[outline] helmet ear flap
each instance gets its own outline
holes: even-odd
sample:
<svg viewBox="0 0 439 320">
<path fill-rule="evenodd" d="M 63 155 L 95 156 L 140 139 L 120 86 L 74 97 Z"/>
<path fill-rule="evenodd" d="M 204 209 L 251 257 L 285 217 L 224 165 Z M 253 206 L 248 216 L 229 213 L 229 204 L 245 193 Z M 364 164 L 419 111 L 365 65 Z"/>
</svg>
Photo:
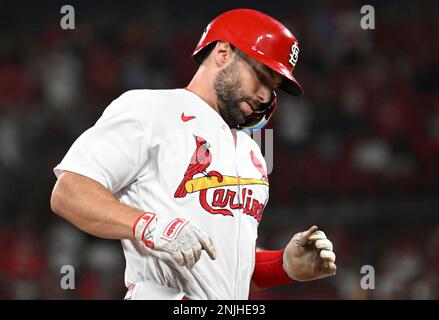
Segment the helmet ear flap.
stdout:
<svg viewBox="0 0 439 320">
<path fill-rule="evenodd" d="M 207 45 L 195 55 L 192 55 L 193 60 L 199 64 L 200 65 L 201 65 L 203 61 L 207 58 L 214 48 L 216 44 L 219 41 L 213 41 Z"/>
<path fill-rule="evenodd" d="M 219 40 L 218 41 L 214 41 L 208 44 L 196 54 L 192 55 L 193 60 L 199 64 L 200 66 L 204 60 L 208 57 L 215 47 Z M 232 51 L 235 50 L 235 46 L 229 43 L 230 47 L 231 47 Z"/>
</svg>

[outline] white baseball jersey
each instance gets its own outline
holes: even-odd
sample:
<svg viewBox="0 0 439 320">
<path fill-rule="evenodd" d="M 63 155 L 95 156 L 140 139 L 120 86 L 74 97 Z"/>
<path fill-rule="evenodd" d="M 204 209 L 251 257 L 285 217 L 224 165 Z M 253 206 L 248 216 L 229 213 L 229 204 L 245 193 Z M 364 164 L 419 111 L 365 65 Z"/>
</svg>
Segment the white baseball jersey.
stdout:
<svg viewBox="0 0 439 320">
<path fill-rule="evenodd" d="M 123 203 L 129 206 L 156 213 L 159 219 L 181 217 L 188 219 L 209 234 L 216 249 L 217 259 L 212 261 L 204 251 L 192 270 L 178 265 L 168 253 L 149 249 L 141 241 L 121 239 L 126 262 L 125 283 L 127 287 L 135 284 L 131 299 L 181 299 L 184 295 L 190 299 L 248 299 L 249 289 L 254 267 L 257 230 L 265 206 L 268 200 L 268 181 L 266 173 L 266 164 L 257 143 L 244 132 L 237 130 L 236 145 L 231 130 L 219 114 L 198 96 L 185 89 L 168 90 L 134 90 L 126 92 L 110 104 L 95 125 L 83 133 L 74 143 L 62 161 L 54 170 L 57 177 L 64 171 L 74 172 L 88 177 L 102 184 Z M 194 163 L 200 142 L 208 147 L 209 155 Z"/>
</svg>

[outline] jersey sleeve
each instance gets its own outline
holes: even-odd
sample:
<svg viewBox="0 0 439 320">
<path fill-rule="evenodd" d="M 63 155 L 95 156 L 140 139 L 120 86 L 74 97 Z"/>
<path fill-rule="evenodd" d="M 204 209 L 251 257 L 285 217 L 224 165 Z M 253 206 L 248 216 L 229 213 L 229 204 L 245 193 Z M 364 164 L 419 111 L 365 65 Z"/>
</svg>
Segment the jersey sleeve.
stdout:
<svg viewBox="0 0 439 320">
<path fill-rule="evenodd" d="M 137 179 L 147 160 L 148 136 L 143 124 L 136 116 L 134 106 L 135 100 L 130 98 L 130 94 L 125 93 L 109 105 L 94 126 L 85 131 L 73 144 L 60 164 L 54 168 L 54 172 L 57 177 L 64 171 L 70 171 L 90 178 L 100 183 L 114 194 Z"/>
</svg>

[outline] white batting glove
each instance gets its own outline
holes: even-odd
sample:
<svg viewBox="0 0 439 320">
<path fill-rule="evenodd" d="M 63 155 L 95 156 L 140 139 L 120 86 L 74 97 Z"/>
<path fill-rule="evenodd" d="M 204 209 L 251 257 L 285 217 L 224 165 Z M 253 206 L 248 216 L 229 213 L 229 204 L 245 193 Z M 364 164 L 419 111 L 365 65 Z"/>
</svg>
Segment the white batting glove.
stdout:
<svg viewBox="0 0 439 320">
<path fill-rule="evenodd" d="M 147 212 L 139 217 L 136 221 L 133 228 L 133 232 L 136 239 L 145 243 L 145 245 L 152 249 L 169 253 L 179 265 L 192 269 L 196 262 L 200 259 L 202 250 L 205 250 L 212 260 L 216 260 L 216 252 L 211 239 L 206 232 L 202 231 L 195 225 L 185 218 L 161 219 L 160 221 L 155 213 Z"/>
</svg>

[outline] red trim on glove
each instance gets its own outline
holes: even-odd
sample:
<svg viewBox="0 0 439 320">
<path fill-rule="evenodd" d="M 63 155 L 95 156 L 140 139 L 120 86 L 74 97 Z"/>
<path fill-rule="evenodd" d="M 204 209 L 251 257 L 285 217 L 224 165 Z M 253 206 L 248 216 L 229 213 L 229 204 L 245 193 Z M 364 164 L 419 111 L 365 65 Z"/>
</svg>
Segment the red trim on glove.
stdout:
<svg viewBox="0 0 439 320">
<path fill-rule="evenodd" d="M 256 251 L 256 258 L 254 271 L 253 275 L 252 280 L 259 288 L 269 288 L 281 285 L 289 284 L 293 283 L 293 280 L 289 278 L 284 270 L 283 265 L 283 254 L 285 249 L 280 250 L 270 251 L 267 250 L 261 251 Z"/>
<path fill-rule="evenodd" d="M 133 232 L 134 239 L 136 239 L 136 229 L 138 224 L 143 217 L 148 216 L 147 222 L 143 227 L 141 236 L 140 236 L 143 241 L 145 233 L 145 232 L 147 228 L 150 224 L 156 215 L 155 213 L 149 212 L 143 212 L 143 213 L 139 215 L 137 219 L 135 221 L 132 228 Z"/>
<path fill-rule="evenodd" d="M 135 235 L 135 230 L 137 225 L 139 221 L 143 216 L 146 213 L 144 212 L 138 216 L 135 221 L 132 228 L 134 240 L 135 238 L 136 240 Z"/>
</svg>

